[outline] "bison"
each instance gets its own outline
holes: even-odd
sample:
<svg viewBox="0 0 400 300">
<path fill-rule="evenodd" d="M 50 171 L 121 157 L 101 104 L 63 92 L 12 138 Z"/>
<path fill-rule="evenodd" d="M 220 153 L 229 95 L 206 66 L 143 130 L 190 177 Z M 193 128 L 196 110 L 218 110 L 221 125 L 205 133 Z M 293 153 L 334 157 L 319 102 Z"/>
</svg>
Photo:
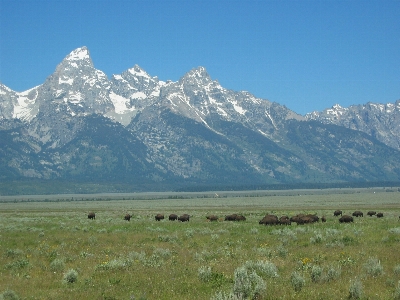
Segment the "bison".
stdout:
<svg viewBox="0 0 400 300">
<path fill-rule="evenodd" d="M 260 226 L 261 225 L 277 225 L 279 224 L 279 220 L 278 218 L 271 215 L 268 215 L 266 216 L 262 219 L 259 221 Z"/>
<path fill-rule="evenodd" d="M 88 215 L 88 219 L 95 219 L 95 213 L 93 212 L 89 212 Z"/>
<path fill-rule="evenodd" d="M 367 214 L 368 216 L 372 216 L 376 215 L 376 212 L 374 211 L 368 211 Z"/>
<path fill-rule="evenodd" d="M 284 225 L 291 225 L 291 222 L 289 217 L 287 216 L 281 216 L 279 220 L 279 224 Z"/>
<path fill-rule="evenodd" d="M 208 221 L 212 222 L 213 221 L 218 221 L 218 216 L 212 215 L 206 217 Z"/>
<path fill-rule="evenodd" d="M 164 215 L 162 214 L 158 214 L 155 216 L 155 220 L 158 221 L 163 220 L 164 219 Z"/>
<path fill-rule="evenodd" d="M 382 218 L 383 217 L 383 213 L 378 213 L 375 215 L 379 218 Z"/>
<path fill-rule="evenodd" d="M 326 222 L 327 221 L 325 216 L 322 216 L 321 219 L 322 222 Z"/>
<path fill-rule="evenodd" d="M 236 221 L 237 214 L 233 214 L 225 216 L 225 221 Z"/>
<path fill-rule="evenodd" d="M 339 220 L 340 223 L 346 223 L 353 222 L 353 217 L 348 215 L 343 215 Z"/>
<path fill-rule="evenodd" d="M 340 216 L 338 215 L 342 216 L 342 211 L 341 210 L 337 210 L 334 212 L 334 216 Z"/>
<path fill-rule="evenodd" d="M 184 214 L 179 217 L 178 218 L 179 221 L 184 222 L 188 222 L 190 218 L 190 216 L 188 214 Z"/>
<path fill-rule="evenodd" d="M 174 221 L 178 219 L 178 215 L 174 214 L 170 214 L 169 216 L 169 220 L 172 221 Z"/>
<path fill-rule="evenodd" d="M 228 215 L 225 217 L 225 221 L 245 221 L 246 219 L 243 215 L 233 214 L 232 215 Z"/>
<path fill-rule="evenodd" d="M 359 217 L 363 217 L 363 213 L 360 211 L 356 211 L 354 212 L 353 212 L 352 216 Z"/>
<path fill-rule="evenodd" d="M 319 217 L 315 214 L 310 214 L 306 215 L 307 218 L 311 218 L 312 220 L 312 222 L 317 222 L 319 221 Z"/>
<path fill-rule="evenodd" d="M 131 214 L 127 214 L 124 216 L 124 220 L 130 221 L 131 217 L 132 217 Z"/>
<path fill-rule="evenodd" d="M 246 220 L 245 216 L 241 215 L 237 215 L 236 217 L 236 221 L 246 221 Z"/>
</svg>

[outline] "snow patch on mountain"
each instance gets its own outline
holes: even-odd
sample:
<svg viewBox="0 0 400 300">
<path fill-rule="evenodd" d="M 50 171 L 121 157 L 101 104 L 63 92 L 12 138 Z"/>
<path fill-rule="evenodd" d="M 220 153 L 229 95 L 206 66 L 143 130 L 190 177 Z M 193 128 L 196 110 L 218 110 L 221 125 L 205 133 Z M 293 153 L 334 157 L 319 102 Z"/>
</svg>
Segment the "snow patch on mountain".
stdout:
<svg viewBox="0 0 400 300">
<path fill-rule="evenodd" d="M 88 49 L 85 47 L 80 47 L 82 48 L 78 48 L 71 52 L 65 59 L 69 61 L 84 60 L 90 59 L 90 57 Z"/>
<path fill-rule="evenodd" d="M 21 119 L 22 120 L 30 122 L 36 115 L 38 111 L 38 108 L 36 104 L 36 101 L 39 94 L 38 89 L 39 86 L 37 86 L 21 93 L 17 93 L 17 102 L 14 106 L 13 114 L 13 118 Z"/>
</svg>

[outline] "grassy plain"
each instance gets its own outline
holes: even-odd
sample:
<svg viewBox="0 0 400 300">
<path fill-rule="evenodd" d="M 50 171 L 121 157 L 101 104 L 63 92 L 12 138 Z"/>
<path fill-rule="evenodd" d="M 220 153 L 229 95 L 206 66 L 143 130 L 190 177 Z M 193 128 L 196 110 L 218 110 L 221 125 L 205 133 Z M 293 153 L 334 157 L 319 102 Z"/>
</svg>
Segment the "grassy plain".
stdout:
<svg viewBox="0 0 400 300">
<path fill-rule="evenodd" d="M 74 201 L 58 200 L 55 196 L 46 202 L 6 201 L 0 204 L 0 294 L 12 291 L 22 299 L 233 299 L 234 294 L 256 299 L 348 299 L 350 295 L 356 299 L 400 299 L 400 191 L 387 192 L 383 189 L 360 189 L 343 191 L 292 191 L 267 194 L 251 193 L 196 195 L 166 195 L 164 200 L 161 195 L 134 200 L 102 200 Z M 300 213 L 314 213 L 327 216 L 327 222 L 303 225 L 277 226 L 262 226 L 257 223 L 267 213 L 291 216 Z M 355 219 L 352 224 L 340 224 L 332 212 L 338 208 L 349 215 L 355 210 L 364 211 L 364 217 Z M 207 222 L 206 216 L 212 214 L 222 217 L 232 213 L 242 214 L 248 219 L 243 222 Z M 192 215 L 189 223 L 167 221 L 169 213 Z M 383 212 L 384 218 L 366 217 L 368 210 Z M 165 214 L 166 220 L 156 222 L 153 216 L 157 213 Z M 96 220 L 86 219 L 89 211 L 96 212 Z M 130 222 L 122 220 L 126 212 L 133 215 Z"/>
</svg>

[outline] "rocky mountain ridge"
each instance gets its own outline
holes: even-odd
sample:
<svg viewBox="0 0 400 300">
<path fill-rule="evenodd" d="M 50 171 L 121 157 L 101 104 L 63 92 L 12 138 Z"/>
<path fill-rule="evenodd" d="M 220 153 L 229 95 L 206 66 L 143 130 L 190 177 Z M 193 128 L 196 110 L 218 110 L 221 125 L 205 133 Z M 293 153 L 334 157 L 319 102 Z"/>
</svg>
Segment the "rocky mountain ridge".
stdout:
<svg viewBox="0 0 400 300">
<path fill-rule="evenodd" d="M 15 181 L 33 179 L 93 182 L 105 181 L 128 182 L 134 185 L 167 186 L 172 189 L 185 185 L 236 185 L 293 183 L 306 182 L 395 181 L 400 180 L 399 131 L 399 103 L 383 105 L 371 104 L 346 108 L 336 106 L 323 112 L 315 112 L 302 116 L 277 103 L 257 98 L 249 92 L 237 92 L 223 88 L 218 81 L 212 79 L 203 67 L 192 69 L 176 82 L 170 81 L 165 82 L 149 75 L 137 65 L 109 79 L 102 71 L 95 69 L 87 47 L 75 49 L 65 57 L 43 84 L 21 93 L 15 92 L 0 83 L 0 179 Z"/>
</svg>

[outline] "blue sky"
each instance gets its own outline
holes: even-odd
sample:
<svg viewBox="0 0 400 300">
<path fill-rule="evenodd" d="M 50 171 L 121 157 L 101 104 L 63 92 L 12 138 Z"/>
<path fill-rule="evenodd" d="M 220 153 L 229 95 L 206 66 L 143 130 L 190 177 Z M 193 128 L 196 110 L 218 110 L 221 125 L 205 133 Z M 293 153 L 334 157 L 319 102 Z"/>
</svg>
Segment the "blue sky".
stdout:
<svg viewBox="0 0 400 300">
<path fill-rule="evenodd" d="M 369 102 L 386 103 L 400 99 L 400 1 L 339 1 L 319 0 L 289 1 L 181 0 L 143 1 L 121 0 L 108 1 L 102 0 L 0 0 L 0 82 L 16 91 L 23 91 L 43 83 L 65 56 L 78 47 L 87 46 L 95 67 L 108 75 L 119 74 L 137 64 L 152 76 L 157 76 L 162 80 L 177 80 L 194 67 L 202 66 L 206 68 L 212 79 L 218 80 L 223 87 L 237 91 L 246 90 L 258 97 L 279 103 L 301 114 L 328 108 L 337 103 L 345 107 Z"/>
</svg>

